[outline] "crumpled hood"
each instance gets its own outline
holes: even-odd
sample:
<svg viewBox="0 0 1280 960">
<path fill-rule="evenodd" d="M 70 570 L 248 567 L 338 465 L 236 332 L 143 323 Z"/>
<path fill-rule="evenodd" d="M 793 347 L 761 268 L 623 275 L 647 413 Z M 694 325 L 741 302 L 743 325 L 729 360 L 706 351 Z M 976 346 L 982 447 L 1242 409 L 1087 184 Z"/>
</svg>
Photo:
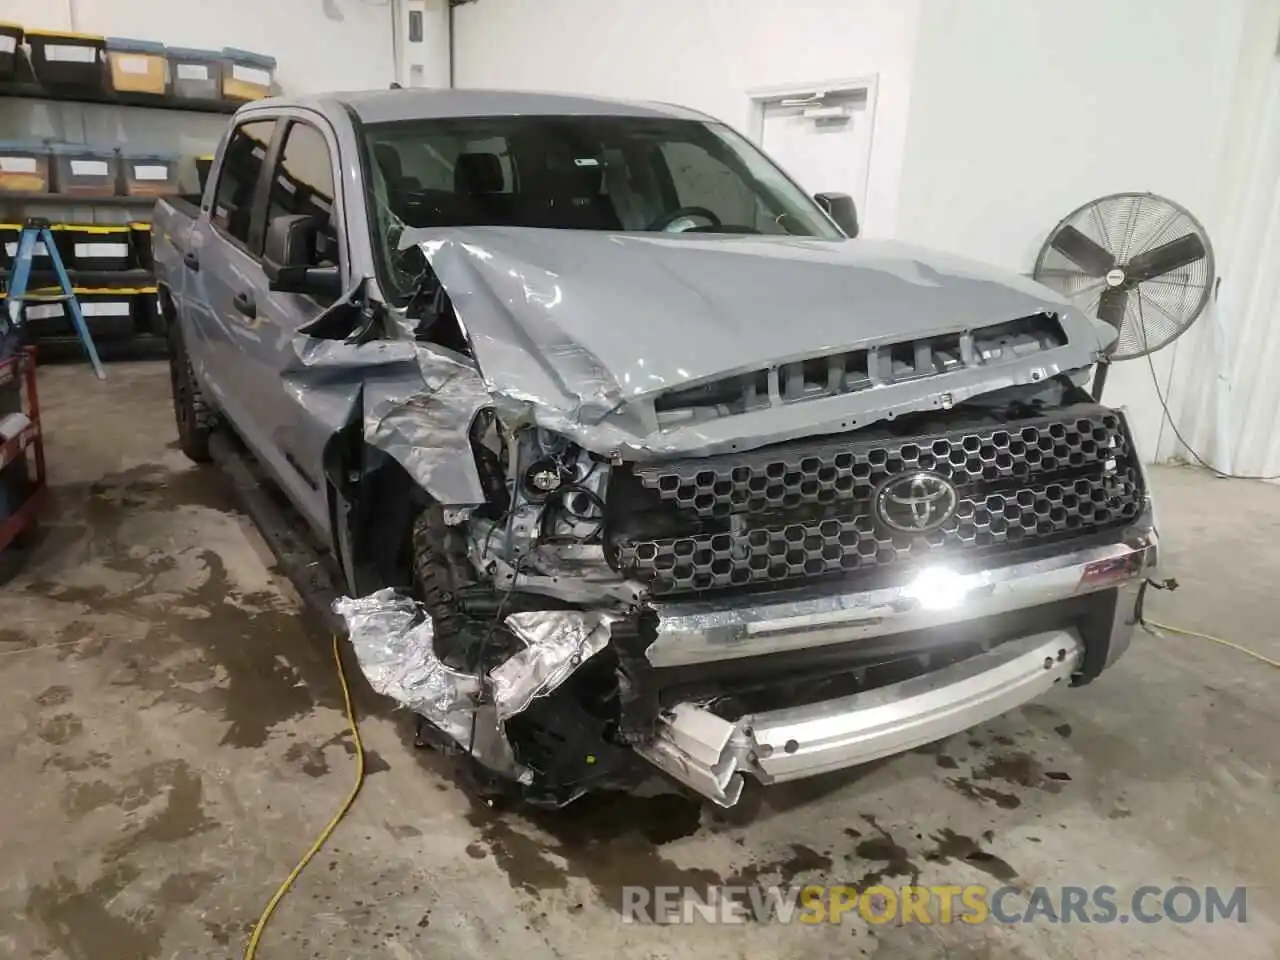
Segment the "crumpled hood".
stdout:
<svg viewBox="0 0 1280 960">
<path fill-rule="evenodd" d="M 1077 366 L 1087 366 L 1112 335 L 1044 286 L 977 263 L 896 242 L 692 234 L 632 234 L 497 227 L 405 230 L 400 246 L 419 243 L 468 332 L 485 379 L 506 396 L 552 406 L 576 422 L 596 423 L 625 401 L 675 387 L 793 359 L 972 328 L 1045 312 L 1058 313 Z"/>
</svg>

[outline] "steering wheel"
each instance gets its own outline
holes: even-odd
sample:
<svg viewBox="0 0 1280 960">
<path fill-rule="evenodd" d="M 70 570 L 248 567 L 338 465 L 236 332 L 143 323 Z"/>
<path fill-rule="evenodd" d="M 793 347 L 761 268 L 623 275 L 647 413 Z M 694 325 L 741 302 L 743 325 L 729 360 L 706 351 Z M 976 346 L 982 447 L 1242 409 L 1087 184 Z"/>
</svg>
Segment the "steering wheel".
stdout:
<svg viewBox="0 0 1280 960">
<path fill-rule="evenodd" d="M 678 220 L 683 217 L 696 216 L 710 221 L 712 226 L 719 226 L 723 223 L 714 212 L 702 206 L 686 206 L 669 213 L 661 215 L 649 225 L 648 230 L 653 232 L 666 231 L 668 227 Z"/>
</svg>

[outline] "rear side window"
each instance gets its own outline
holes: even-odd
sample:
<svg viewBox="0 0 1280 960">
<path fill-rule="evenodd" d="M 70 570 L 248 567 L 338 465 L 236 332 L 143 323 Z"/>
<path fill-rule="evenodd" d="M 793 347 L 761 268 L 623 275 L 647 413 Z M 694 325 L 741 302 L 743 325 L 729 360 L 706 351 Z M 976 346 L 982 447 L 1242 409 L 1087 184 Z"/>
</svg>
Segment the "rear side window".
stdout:
<svg viewBox="0 0 1280 960">
<path fill-rule="evenodd" d="M 316 219 L 318 229 L 314 265 L 338 264 L 337 226 L 334 216 L 334 202 L 335 190 L 331 157 L 327 143 L 318 129 L 304 122 L 294 122 L 287 132 L 279 163 L 273 175 L 269 196 L 267 222 L 283 215 L 307 215 Z"/>
<path fill-rule="evenodd" d="M 211 217 L 213 223 L 242 244 L 248 243 L 253 200 L 260 175 L 275 128 L 274 119 L 244 123 L 236 128 L 227 144 L 218 177 Z"/>
</svg>

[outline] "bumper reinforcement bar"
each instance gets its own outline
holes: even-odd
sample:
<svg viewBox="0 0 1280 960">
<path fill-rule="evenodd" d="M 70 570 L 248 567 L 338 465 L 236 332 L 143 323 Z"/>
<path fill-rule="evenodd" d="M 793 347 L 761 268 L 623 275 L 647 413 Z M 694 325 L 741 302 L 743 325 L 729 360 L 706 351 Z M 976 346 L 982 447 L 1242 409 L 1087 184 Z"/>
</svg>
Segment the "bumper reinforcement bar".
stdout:
<svg viewBox="0 0 1280 960">
<path fill-rule="evenodd" d="M 958 733 L 1030 701 L 1071 676 L 1081 660 L 1084 645 L 1074 630 L 1058 630 L 1021 637 L 939 670 L 870 691 L 792 708 L 754 714 L 732 723 L 695 704 L 680 704 L 663 715 L 655 742 L 637 750 L 667 774 L 726 808 L 738 802 L 746 773 L 767 784 L 802 778 L 865 763 Z"/>
</svg>

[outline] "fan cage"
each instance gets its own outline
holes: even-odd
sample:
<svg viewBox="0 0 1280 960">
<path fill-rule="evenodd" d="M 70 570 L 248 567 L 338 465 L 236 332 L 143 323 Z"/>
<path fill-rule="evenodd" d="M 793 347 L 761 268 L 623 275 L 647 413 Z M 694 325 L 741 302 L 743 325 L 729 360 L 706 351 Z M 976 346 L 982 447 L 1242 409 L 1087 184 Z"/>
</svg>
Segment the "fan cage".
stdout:
<svg viewBox="0 0 1280 960">
<path fill-rule="evenodd" d="M 1128 293 L 1118 338 L 1109 355 L 1112 360 L 1130 359 L 1152 353 L 1168 345 L 1189 328 L 1207 304 L 1214 275 L 1213 252 L 1205 229 L 1187 209 L 1168 199 L 1151 193 L 1120 193 L 1099 198 L 1076 209 L 1054 227 L 1039 254 L 1032 277 L 1066 297 L 1090 317 L 1097 317 L 1102 295 L 1109 289 L 1106 277 L 1092 277 L 1050 244 L 1067 225 L 1073 227 L 1114 255 L 1116 265 L 1122 269 L 1137 255 L 1188 234 L 1197 234 L 1205 247 L 1205 256 L 1158 277 L 1142 281 Z"/>
</svg>

